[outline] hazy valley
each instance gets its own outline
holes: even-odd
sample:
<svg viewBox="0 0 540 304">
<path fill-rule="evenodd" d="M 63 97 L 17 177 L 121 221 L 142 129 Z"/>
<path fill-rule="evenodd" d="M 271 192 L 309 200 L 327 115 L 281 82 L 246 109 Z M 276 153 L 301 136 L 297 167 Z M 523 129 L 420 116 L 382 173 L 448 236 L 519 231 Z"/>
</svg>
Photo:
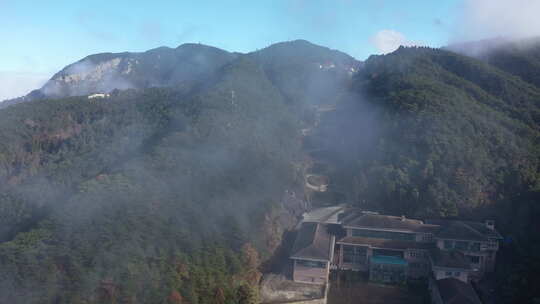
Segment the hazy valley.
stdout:
<svg viewBox="0 0 540 304">
<path fill-rule="evenodd" d="M 42 87 L 23 97 L 0 103 L 0 285 L 0 303 L 256 303 L 260 279 L 282 259 L 282 240 L 296 225 L 302 213 L 315 207 L 345 204 L 359 208 L 415 218 L 494 219 L 507 241 L 501 248 L 493 279 L 498 286 L 497 295 L 506 302 L 521 303 L 538 296 L 539 247 L 540 136 L 540 43 L 535 40 L 507 41 L 481 52 L 466 52 L 471 46 L 451 48 L 403 47 L 387 55 L 373 55 L 363 63 L 344 53 L 301 40 L 279 43 L 251 53 L 233 53 L 200 44 L 185 44 L 175 48 L 158 48 L 143 53 L 93 54 L 59 71 Z M 307 183 L 311 175 L 322 179 L 326 191 L 316 191 Z"/>
</svg>

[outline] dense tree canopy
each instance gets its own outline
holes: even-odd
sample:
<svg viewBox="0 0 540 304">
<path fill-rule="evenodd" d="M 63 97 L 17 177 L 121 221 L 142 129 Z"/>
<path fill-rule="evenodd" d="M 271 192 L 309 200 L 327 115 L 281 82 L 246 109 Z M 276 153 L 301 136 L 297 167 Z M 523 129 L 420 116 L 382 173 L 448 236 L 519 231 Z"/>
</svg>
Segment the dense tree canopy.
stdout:
<svg viewBox="0 0 540 304">
<path fill-rule="evenodd" d="M 241 248 L 250 241 L 262 252 L 268 251 L 262 223 L 279 201 L 284 190 L 293 183 L 295 173 L 290 165 L 298 151 L 296 120 L 286 109 L 280 94 L 250 60 L 225 67 L 219 76 L 199 86 L 124 91 L 105 99 L 89 99 L 85 97 L 35 101 L 12 106 L 0 112 L 1 135 L 0 154 L 1 219 L 0 269 L 0 302 L 21 303 L 120 303 L 159 303 L 168 299 L 174 302 L 180 297 L 191 303 L 209 303 L 218 289 L 227 303 L 235 303 L 247 297 L 257 280 L 252 279 L 258 265 L 242 262 L 243 258 L 253 257 L 253 250 L 246 252 Z"/>
<path fill-rule="evenodd" d="M 114 91 L 109 98 L 68 97 L 57 99 L 38 99 L 0 109 L 0 302 L 21 303 L 257 303 L 258 264 L 269 255 L 284 226 L 272 216 L 280 213 L 280 202 L 285 189 L 301 189 L 305 169 L 330 176 L 329 191 L 313 203 L 345 203 L 392 214 L 425 217 L 495 218 L 500 231 L 508 238 L 501 249 L 497 270 L 502 300 L 524 302 L 538 296 L 536 274 L 539 270 L 538 225 L 540 88 L 537 81 L 538 47 L 501 49 L 477 59 L 442 50 L 425 48 L 402 48 L 391 54 L 373 57 L 361 64 L 348 55 L 302 41 L 278 44 L 248 55 L 226 55 L 207 71 L 190 80 L 183 78 L 168 87 Z"/>
<path fill-rule="evenodd" d="M 531 298 L 536 291 L 526 288 L 538 283 L 530 269 L 538 269 L 540 264 L 531 257 L 540 255 L 537 245 L 533 245 L 539 222 L 530 217 L 540 215 L 533 198 L 540 189 L 540 141 L 540 88 L 512 73 L 479 60 L 443 50 L 426 48 L 401 48 L 393 53 L 383 56 L 372 56 L 354 78 L 351 93 L 340 101 L 337 112 L 322 121 L 319 133 L 314 136 L 315 144 L 326 148 L 321 161 L 330 163 L 335 167 L 329 173 L 344 195 L 360 207 L 422 218 L 455 217 L 476 219 L 495 218 L 502 234 L 515 239 L 514 243 L 505 247 L 499 261 L 502 266 L 512 261 L 512 267 L 501 267 L 501 285 L 510 286 L 505 280 L 511 278 L 514 289 L 505 295 L 513 301 Z M 530 75 L 539 71 L 530 66 L 531 71 L 522 75 Z"/>
</svg>

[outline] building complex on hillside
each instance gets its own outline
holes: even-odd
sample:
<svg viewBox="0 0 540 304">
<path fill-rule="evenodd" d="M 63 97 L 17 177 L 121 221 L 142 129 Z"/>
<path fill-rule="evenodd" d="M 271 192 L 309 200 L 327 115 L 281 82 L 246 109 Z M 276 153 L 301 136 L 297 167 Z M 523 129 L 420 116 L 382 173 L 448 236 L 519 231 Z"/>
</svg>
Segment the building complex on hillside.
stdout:
<svg viewBox="0 0 540 304">
<path fill-rule="evenodd" d="M 327 230 L 327 227 L 321 224 L 308 222 L 302 224 L 293 248 L 294 253 L 291 257 L 293 260 L 293 280 L 302 282 L 317 283 L 323 284 L 327 282 L 330 268 L 330 261 L 333 259 L 335 236 L 330 235 Z"/>
<path fill-rule="evenodd" d="M 412 279 L 426 278 L 432 280 L 431 287 L 436 288 L 440 284 L 432 283 L 448 278 L 450 282 L 456 280 L 466 284 L 471 281 L 479 280 L 487 272 L 493 271 L 499 242 L 503 237 L 495 230 L 493 221 L 479 222 L 452 220 L 428 220 L 424 221 L 395 216 L 383 215 L 377 213 L 338 207 L 330 207 L 316 210 L 305 216 L 301 224 L 291 257 L 293 261 L 293 279 L 297 281 L 323 284 L 327 282 L 330 269 L 352 270 L 368 273 L 370 281 L 389 283 L 400 283 Z"/>
<path fill-rule="evenodd" d="M 471 285 L 455 278 L 450 277 L 444 279 L 436 280 L 432 279 L 430 281 L 431 299 L 433 304 L 480 304 L 482 303 Z"/>
</svg>

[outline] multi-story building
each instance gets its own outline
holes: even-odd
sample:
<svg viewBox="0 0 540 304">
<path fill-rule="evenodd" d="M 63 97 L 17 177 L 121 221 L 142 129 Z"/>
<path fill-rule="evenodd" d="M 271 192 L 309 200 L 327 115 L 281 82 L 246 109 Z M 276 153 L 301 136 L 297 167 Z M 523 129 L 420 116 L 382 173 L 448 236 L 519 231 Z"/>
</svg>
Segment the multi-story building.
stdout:
<svg viewBox="0 0 540 304">
<path fill-rule="evenodd" d="M 327 228 L 324 224 L 311 222 L 307 222 L 302 224 L 297 233 L 297 237 L 293 246 L 291 259 L 293 260 L 293 280 L 299 282 L 322 284 L 327 283 L 330 266 L 330 262 L 333 258 L 335 237 L 328 232 Z"/>
<path fill-rule="evenodd" d="M 436 280 L 448 278 L 454 278 L 466 283 L 480 278 L 487 272 L 493 271 L 500 234 L 495 230 L 493 221 L 479 222 L 448 220 L 433 220 L 423 221 L 404 217 L 392 216 L 358 210 L 332 207 L 314 211 L 317 216 L 307 216 L 310 222 L 304 222 L 300 228 L 291 258 L 294 260 L 294 280 L 317 283 L 326 283 L 330 268 L 367 272 L 370 280 L 388 283 L 397 283 L 412 279 L 432 277 Z"/>
<path fill-rule="evenodd" d="M 437 226 L 426 224 L 418 220 L 414 220 L 401 217 L 382 215 L 369 212 L 354 211 L 343 214 L 340 224 L 345 231 L 345 236 L 336 241 L 338 258 L 337 263 L 338 268 L 369 272 L 370 279 L 375 281 L 392 282 L 404 281 L 408 277 L 419 277 L 426 276 L 429 270 L 429 251 L 433 246 L 433 235 L 436 230 Z"/>
<path fill-rule="evenodd" d="M 499 247 L 499 242 L 502 238 L 500 234 L 495 230 L 494 222 L 489 220 L 484 223 L 467 221 L 445 220 L 428 220 L 427 222 L 440 227 L 435 237 L 436 247 L 439 251 L 450 252 L 456 252 L 455 256 L 457 260 L 464 260 L 462 264 L 468 264 L 470 277 L 472 279 L 476 279 L 482 277 L 484 273 L 494 271 L 496 256 Z M 436 277 L 443 277 L 439 272 Z"/>
</svg>

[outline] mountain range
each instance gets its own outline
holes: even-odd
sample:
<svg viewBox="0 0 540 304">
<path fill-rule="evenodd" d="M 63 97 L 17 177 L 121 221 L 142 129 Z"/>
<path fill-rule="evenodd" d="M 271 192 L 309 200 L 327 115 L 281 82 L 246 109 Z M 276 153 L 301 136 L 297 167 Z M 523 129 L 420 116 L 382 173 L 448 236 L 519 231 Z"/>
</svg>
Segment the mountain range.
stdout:
<svg viewBox="0 0 540 304">
<path fill-rule="evenodd" d="M 302 212 L 312 207 L 345 203 L 356 207 L 411 217 L 496 219 L 499 231 L 513 241 L 502 248 L 495 276 L 501 299 L 512 303 L 539 297 L 535 288 L 540 264 L 534 257 L 540 255 L 537 214 L 539 193 L 540 43 L 534 39 L 525 41 L 503 41 L 480 51 L 481 42 L 439 49 L 405 46 L 388 55 L 372 56 L 363 63 L 346 54 L 300 40 L 279 43 L 251 53 L 232 53 L 208 46 L 187 43 L 175 49 L 159 48 L 142 53 L 93 54 L 55 74 L 43 87 L 17 99 L 3 102 L 0 112 L 0 269 L 0 302 L 31 303 L 253 303 L 261 273 L 269 271 L 285 234 L 294 226 Z M 329 178 L 328 192 L 315 193 L 304 188 L 307 174 L 320 174 Z"/>
<path fill-rule="evenodd" d="M 200 82 L 207 79 L 213 75 L 221 68 L 242 56 L 249 57 L 261 63 L 269 73 L 275 73 L 271 77 L 278 77 L 279 73 L 284 72 L 283 63 L 290 59 L 297 64 L 314 69 L 321 65 L 325 65 L 331 62 L 338 65 L 338 69 L 353 70 L 361 63 L 346 54 L 324 48 L 317 48 L 306 41 L 297 40 L 291 43 L 277 44 L 263 50 L 249 54 L 232 53 L 213 47 L 200 44 L 184 44 L 174 49 L 163 47 L 154 49 L 141 53 L 106 53 L 91 55 L 75 63 L 69 65 L 57 73 L 41 88 L 33 91 L 22 97 L 5 101 L 4 106 L 24 101 L 39 99 L 87 95 L 95 93 L 108 93 L 114 90 L 137 89 L 156 87 L 168 87 L 177 85 L 181 83 Z M 298 51 L 307 57 L 298 56 Z M 319 83 L 325 83 L 322 78 Z"/>
</svg>

